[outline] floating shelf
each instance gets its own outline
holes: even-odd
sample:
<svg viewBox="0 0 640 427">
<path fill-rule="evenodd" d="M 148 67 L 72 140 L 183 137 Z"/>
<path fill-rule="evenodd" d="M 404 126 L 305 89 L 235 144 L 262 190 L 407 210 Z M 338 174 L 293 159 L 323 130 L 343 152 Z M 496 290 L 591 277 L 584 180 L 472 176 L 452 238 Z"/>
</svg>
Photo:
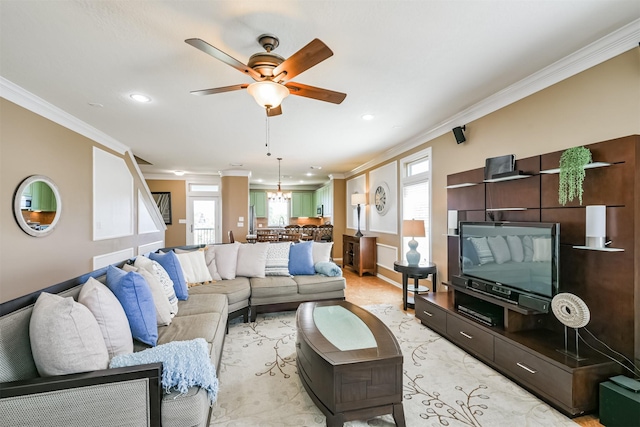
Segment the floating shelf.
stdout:
<svg viewBox="0 0 640 427">
<path fill-rule="evenodd" d="M 607 247 L 601 248 L 597 248 L 585 246 L 573 246 L 574 249 L 591 250 L 595 251 L 612 252 L 624 252 L 624 249 L 618 248 L 611 248 Z"/>
<path fill-rule="evenodd" d="M 516 174 L 509 176 L 505 176 L 497 178 L 493 178 L 488 180 L 484 180 L 483 182 L 488 183 L 492 183 L 496 182 L 507 181 L 526 178 L 533 176 L 529 174 Z"/>
<path fill-rule="evenodd" d="M 528 210 L 528 208 L 520 207 L 514 207 L 510 208 L 490 208 L 484 209 L 487 211 L 523 211 Z"/>
<path fill-rule="evenodd" d="M 590 169 L 594 168 L 607 167 L 611 165 L 611 163 L 601 162 L 594 162 L 588 164 L 584 166 L 584 169 Z M 557 174 L 560 172 L 560 168 L 556 168 L 554 169 L 543 170 L 539 172 L 542 174 Z"/>
<path fill-rule="evenodd" d="M 480 184 L 478 183 L 462 183 L 460 184 L 456 184 L 445 187 L 446 189 L 450 189 L 468 187 L 478 185 Z"/>
</svg>

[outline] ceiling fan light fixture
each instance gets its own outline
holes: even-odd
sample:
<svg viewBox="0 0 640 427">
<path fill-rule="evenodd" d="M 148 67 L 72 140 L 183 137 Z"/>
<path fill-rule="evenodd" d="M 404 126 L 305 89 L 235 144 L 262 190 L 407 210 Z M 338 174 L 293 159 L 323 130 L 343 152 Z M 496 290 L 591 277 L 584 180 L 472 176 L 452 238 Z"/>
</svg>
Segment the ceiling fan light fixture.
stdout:
<svg viewBox="0 0 640 427">
<path fill-rule="evenodd" d="M 286 86 L 267 80 L 263 81 L 257 82 L 251 84 L 247 87 L 247 91 L 253 96 L 258 105 L 264 108 L 275 108 L 279 106 L 284 98 L 290 94 L 289 90 Z"/>
</svg>

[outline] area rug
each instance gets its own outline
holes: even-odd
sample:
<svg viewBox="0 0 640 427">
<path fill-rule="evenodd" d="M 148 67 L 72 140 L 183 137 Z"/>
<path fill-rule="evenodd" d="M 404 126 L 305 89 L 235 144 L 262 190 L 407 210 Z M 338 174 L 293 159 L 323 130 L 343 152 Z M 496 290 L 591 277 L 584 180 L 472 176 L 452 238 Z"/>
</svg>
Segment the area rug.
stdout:
<svg viewBox="0 0 640 427">
<path fill-rule="evenodd" d="M 375 305 L 365 307 L 383 321 L 396 336 L 404 354 L 403 404 L 407 426 L 497 427 L 528 426 L 535 427 L 564 426 L 577 426 L 571 420 L 500 374 L 480 362 L 423 325 L 413 316 L 391 305 Z M 233 427 L 325 426 L 325 417 L 312 401 L 302 385 L 297 372 L 295 346 L 296 339 L 295 312 L 258 315 L 257 321 L 252 323 L 233 322 L 226 338 L 219 375 L 220 389 L 213 412 L 211 425 Z M 367 420 L 347 422 L 344 426 L 395 426 L 391 414 Z"/>
</svg>

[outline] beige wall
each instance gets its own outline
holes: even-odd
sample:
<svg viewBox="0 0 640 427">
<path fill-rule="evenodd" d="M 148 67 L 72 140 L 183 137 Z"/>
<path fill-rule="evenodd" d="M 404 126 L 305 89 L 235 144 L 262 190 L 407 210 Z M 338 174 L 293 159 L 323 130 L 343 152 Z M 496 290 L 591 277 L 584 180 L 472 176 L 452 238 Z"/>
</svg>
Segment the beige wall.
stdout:
<svg viewBox="0 0 640 427">
<path fill-rule="evenodd" d="M 432 211 L 432 246 L 433 260 L 438 267 L 440 281 L 447 279 L 447 249 L 446 232 L 447 210 L 446 177 L 450 174 L 483 167 L 485 158 L 514 153 L 517 159 L 634 134 L 640 134 L 640 48 L 634 49 L 466 125 L 466 142 L 458 145 L 450 132 L 392 159 L 374 166 L 365 172 L 428 147 L 432 147 L 433 168 L 432 183 L 433 206 Z M 367 232 L 366 235 L 377 235 L 380 243 L 398 247 L 401 243 L 400 236 Z M 380 274 L 400 283 L 402 278 L 393 271 L 378 269 Z M 398 253 L 407 252 L 404 247 Z"/>
<path fill-rule="evenodd" d="M 186 244 L 186 224 L 180 224 L 178 219 L 185 219 L 187 203 L 186 196 L 186 180 L 146 180 L 147 184 L 151 192 L 171 192 L 171 198 L 172 220 L 172 225 L 167 225 L 167 229 L 165 235 L 165 247 L 181 246 Z"/>
<path fill-rule="evenodd" d="M 222 208 L 222 242 L 228 242 L 227 236 L 229 231 L 233 232 L 236 241 L 245 242 L 249 227 L 249 178 L 246 176 L 223 176 L 221 180 Z M 244 218 L 242 227 L 237 226 L 240 217 Z"/>
<path fill-rule="evenodd" d="M 130 248 L 136 253 L 137 246 L 164 239 L 164 231 L 137 235 L 137 221 L 134 221 L 134 235 L 99 241 L 92 241 L 93 194 L 92 151 L 94 146 L 105 148 L 82 136 L 12 103 L 0 98 L 0 129 L 0 201 L 0 301 L 4 302 L 91 271 L 93 257 Z M 57 184 L 62 200 L 61 217 L 55 230 L 49 236 L 38 238 L 29 236 L 20 229 L 13 216 L 12 203 L 13 195 L 21 181 L 27 177 L 35 174 L 48 176 Z M 140 190 L 146 195 L 144 184 L 135 171 L 135 167 L 125 156 L 126 163 L 134 178 L 134 195 Z M 134 196 L 135 204 L 137 210 L 137 196 Z"/>
</svg>

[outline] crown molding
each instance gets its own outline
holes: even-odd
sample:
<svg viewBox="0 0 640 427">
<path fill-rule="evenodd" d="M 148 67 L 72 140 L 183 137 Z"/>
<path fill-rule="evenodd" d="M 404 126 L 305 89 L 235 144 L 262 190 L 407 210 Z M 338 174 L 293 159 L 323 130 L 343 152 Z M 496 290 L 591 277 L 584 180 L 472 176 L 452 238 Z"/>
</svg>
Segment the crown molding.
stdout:
<svg viewBox="0 0 640 427">
<path fill-rule="evenodd" d="M 5 78 L 0 76 L 0 96 L 28 110 L 90 139 L 122 155 L 130 149 L 127 146 L 95 128 L 39 97 L 31 93 Z"/>
<path fill-rule="evenodd" d="M 330 180 L 344 179 L 346 178 L 344 173 L 332 173 L 334 174 L 329 174 L 328 176 Z"/>
<path fill-rule="evenodd" d="M 638 46 L 640 38 L 640 18 L 529 76 L 475 104 L 433 127 L 425 132 L 393 147 L 371 160 L 346 173 L 345 176 L 349 177 L 360 173 L 394 157 L 450 132 L 454 127 L 474 121 L 546 88 L 606 61 Z"/>
<path fill-rule="evenodd" d="M 219 171 L 220 176 L 223 177 L 229 176 L 246 177 L 251 177 L 251 171 L 245 170 L 232 169 L 228 170 L 225 170 Z"/>
</svg>

